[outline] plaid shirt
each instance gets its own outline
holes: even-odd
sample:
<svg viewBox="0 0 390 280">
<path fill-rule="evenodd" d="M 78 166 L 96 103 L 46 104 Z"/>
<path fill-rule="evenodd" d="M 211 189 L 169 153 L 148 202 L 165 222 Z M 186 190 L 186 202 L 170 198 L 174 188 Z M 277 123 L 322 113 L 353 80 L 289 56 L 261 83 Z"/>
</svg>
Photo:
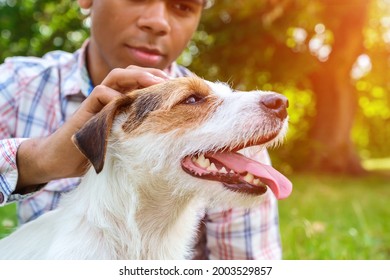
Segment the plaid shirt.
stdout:
<svg viewBox="0 0 390 280">
<path fill-rule="evenodd" d="M 70 178 L 52 181 L 48 183 L 38 192 L 24 196 L 13 194 L 17 182 L 18 174 L 16 159 L 17 148 L 23 140 L 28 138 L 43 137 L 52 133 L 64 123 L 91 91 L 93 87 L 89 78 L 85 63 L 86 49 L 87 43 L 73 54 L 60 51 L 54 51 L 47 54 L 42 58 L 24 57 L 16 57 L 7 59 L 0 67 L 0 205 L 14 201 L 19 201 L 18 218 L 20 223 L 31 221 L 44 213 L 53 209 L 57 206 L 62 194 L 70 191 L 79 185 L 80 178 Z M 204 250 L 199 254 L 211 259 L 281 259 L 281 251 L 278 218 L 277 201 L 271 192 L 267 192 L 264 201 L 257 207 L 250 209 L 233 209 L 226 211 L 215 209 L 208 211 L 204 221 L 205 225 Z M 173 77 L 192 75 L 190 71 L 185 68 L 173 63 L 166 72 Z M 252 155 L 257 160 L 269 163 L 268 155 L 265 150 L 263 154 Z"/>
</svg>

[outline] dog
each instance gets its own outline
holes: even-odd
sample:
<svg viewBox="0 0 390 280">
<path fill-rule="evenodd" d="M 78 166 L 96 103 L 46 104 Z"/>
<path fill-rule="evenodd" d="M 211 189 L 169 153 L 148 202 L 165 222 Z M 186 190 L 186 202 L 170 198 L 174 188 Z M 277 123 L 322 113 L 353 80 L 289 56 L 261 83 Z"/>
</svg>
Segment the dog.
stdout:
<svg viewBox="0 0 390 280">
<path fill-rule="evenodd" d="M 88 159 L 91 165 L 77 189 L 63 196 L 58 208 L 22 226 L 9 236 L 0 241 L 0 258 L 5 259 L 183 259 L 191 257 L 191 250 L 196 234 L 197 226 L 208 207 L 230 207 L 239 206 L 250 207 L 260 202 L 264 193 L 271 190 L 278 199 L 286 198 L 292 192 L 292 184 L 288 179 L 270 166 L 259 163 L 244 156 L 248 149 L 260 149 L 281 143 L 288 127 L 288 99 L 278 93 L 257 91 L 237 92 L 224 83 L 207 81 L 197 77 L 172 79 L 160 84 L 130 92 L 112 101 L 78 131 L 71 140 Z"/>
</svg>

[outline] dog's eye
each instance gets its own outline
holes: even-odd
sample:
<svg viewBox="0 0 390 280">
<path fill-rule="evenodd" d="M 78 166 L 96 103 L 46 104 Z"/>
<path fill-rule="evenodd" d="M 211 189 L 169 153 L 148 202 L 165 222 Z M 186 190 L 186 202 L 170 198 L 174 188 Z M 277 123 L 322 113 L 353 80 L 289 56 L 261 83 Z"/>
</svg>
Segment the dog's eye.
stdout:
<svg viewBox="0 0 390 280">
<path fill-rule="evenodd" d="M 193 104 L 200 100 L 197 96 L 193 95 L 189 97 L 183 102 L 186 104 Z"/>
<path fill-rule="evenodd" d="M 195 104 L 203 100 L 203 97 L 200 97 L 196 95 L 192 95 L 190 96 L 183 101 L 184 104 Z"/>
</svg>

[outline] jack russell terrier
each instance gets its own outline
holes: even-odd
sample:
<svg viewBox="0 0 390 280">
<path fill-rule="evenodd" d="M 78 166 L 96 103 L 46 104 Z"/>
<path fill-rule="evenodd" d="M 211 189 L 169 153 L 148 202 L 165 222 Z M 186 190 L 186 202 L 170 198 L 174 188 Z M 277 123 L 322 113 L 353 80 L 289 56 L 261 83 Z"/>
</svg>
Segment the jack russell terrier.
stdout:
<svg viewBox="0 0 390 280">
<path fill-rule="evenodd" d="M 198 223 L 208 207 L 250 207 L 260 202 L 264 193 L 270 191 L 279 199 L 285 198 L 293 191 L 291 182 L 271 166 L 262 164 L 244 156 L 247 149 L 262 149 L 280 143 L 283 139 L 288 126 L 287 99 L 278 93 L 260 91 L 236 92 L 225 84 L 206 81 L 197 77 L 173 79 L 160 84 L 128 93 L 114 100 L 80 129 L 73 137 L 74 143 L 89 160 L 91 165 L 78 188 L 63 197 L 58 208 L 22 226 L 13 233 L 0 241 L 0 259 L 182 259 L 190 257 Z"/>
</svg>

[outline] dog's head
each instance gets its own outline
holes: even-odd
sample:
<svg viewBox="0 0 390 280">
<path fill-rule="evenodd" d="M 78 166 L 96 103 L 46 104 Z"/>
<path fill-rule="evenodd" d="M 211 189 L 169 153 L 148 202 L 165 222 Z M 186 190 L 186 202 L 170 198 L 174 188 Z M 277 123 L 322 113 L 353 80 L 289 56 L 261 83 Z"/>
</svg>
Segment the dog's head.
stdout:
<svg viewBox="0 0 390 280">
<path fill-rule="evenodd" d="M 280 142 L 286 132 L 288 118 L 287 114 L 288 100 L 283 96 L 275 93 L 258 91 L 246 92 L 235 92 L 227 85 L 220 83 L 212 83 L 196 77 L 175 79 L 153 86 L 128 93 L 110 103 L 73 136 L 73 140 L 82 153 L 88 158 L 98 174 L 102 169 L 105 161 L 120 162 L 121 168 L 130 170 L 145 182 L 185 186 L 198 189 L 201 184 L 206 185 L 209 193 L 213 193 L 212 189 L 233 193 L 260 195 L 271 189 L 278 199 L 285 198 L 290 194 L 292 187 L 290 182 L 281 174 L 271 167 L 247 158 L 236 151 L 253 146 L 266 147 Z M 109 155 L 106 159 L 106 150 Z"/>
</svg>

